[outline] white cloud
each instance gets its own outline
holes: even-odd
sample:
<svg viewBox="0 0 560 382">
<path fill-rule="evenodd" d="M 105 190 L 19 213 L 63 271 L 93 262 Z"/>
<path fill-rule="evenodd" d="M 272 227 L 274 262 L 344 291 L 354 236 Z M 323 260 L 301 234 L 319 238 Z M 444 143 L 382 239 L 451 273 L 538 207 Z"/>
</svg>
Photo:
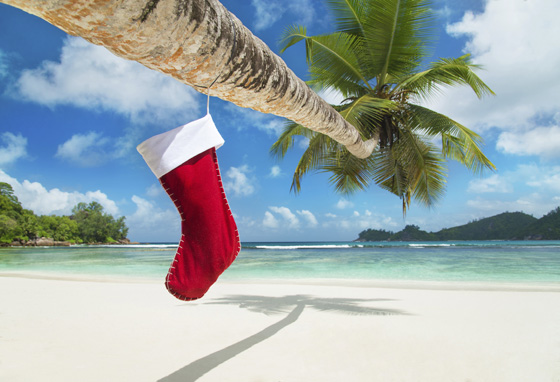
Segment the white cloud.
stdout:
<svg viewBox="0 0 560 382">
<path fill-rule="evenodd" d="M 283 130 L 285 121 L 283 118 L 272 115 L 259 112 L 251 109 L 239 107 L 233 104 L 229 103 L 224 107 L 229 113 L 229 122 L 235 126 L 239 130 L 243 130 L 247 128 L 253 129 L 256 128 L 272 136 L 279 136 Z"/>
<path fill-rule="evenodd" d="M 247 165 L 244 165 L 240 167 L 232 167 L 226 172 L 226 176 L 229 180 L 224 183 L 226 190 L 236 196 L 249 196 L 255 192 L 254 179 L 249 177 L 250 170 Z"/>
<path fill-rule="evenodd" d="M 278 220 L 277 220 L 271 212 L 267 211 L 265 212 L 265 216 L 263 220 L 263 226 L 269 228 L 278 228 L 279 224 Z"/>
<path fill-rule="evenodd" d="M 163 190 L 162 186 L 158 183 L 157 184 L 153 184 L 147 188 L 146 193 L 148 196 L 152 197 L 156 197 L 160 196 L 163 192 Z"/>
<path fill-rule="evenodd" d="M 0 48 L 0 79 L 8 75 L 8 63 L 7 56 Z"/>
<path fill-rule="evenodd" d="M 325 216 L 329 218 L 337 218 L 337 215 L 335 214 L 330 213 L 326 213 Z"/>
<path fill-rule="evenodd" d="M 287 12 L 292 13 L 296 18 L 295 24 L 309 25 L 314 20 L 315 12 L 310 0 L 301 0 L 294 2 L 288 2 L 276 0 L 252 0 L 252 4 L 255 9 L 255 19 L 254 28 L 258 31 L 270 28 L 275 23 Z"/>
<path fill-rule="evenodd" d="M 298 209 L 297 214 L 301 216 L 306 220 L 309 227 L 316 227 L 318 224 L 318 222 L 316 218 L 313 213 L 312 213 L 308 210 L 299 210 Z"/>
<path fill-rule="evenodd" d="M 58 146 L 55 156 L 86 167 L 95 166 L 105 162 L 107 159 L 107 155 L 104 148 L 109 141 L 107 138 L 102 137 L 102 134 L 94 132 L 90 132 L 86 134 L 74 134 L 69 140 Z"/>
<path fill-rule="evenodd" d="M 538 188 L 540 192 L 545 192 L 553 194 L 560 193 L 560 166 L 540 166 L 533 164 L 527 164 L 525 165 L 520 165 L 515 173 L 517 179 L 524 182 L 527 185 L 531 187 Z"/>
<path fill-rule="evenodd" d="M 336 208 L 341 209 L 349 208 L 353 207 L 354 204 L 351 202 L 343 198 L 340 198 L 336 205 Z"/>
<path fill-rule="evenodd" d="M 296 216 L 296 215 L 291 212 L 289 208 L 283 206 L 279 207 L 272 206 L 268 208 L 273 212 L 279 215 L 286 224 L 287 229 L 288 228 L 299 228 L 300 224 L 299 220 Z"/>
<path fill-rule="evenodd" d="M 496 145 L 498 149 L 508 154 L 525 155 L 539 155 L 545 158 L 556 158 L 560 157 L 560 126 L 550 126 L 548 127 L 539 127 L 520 132 L 504 132 L 499 137 Z"/>
<path fill-rule="evenodd" d="M 282 172 L 280 166 L 276 165 L 272 167 L 271 166 L 270 174 L 269 172 L 269 177 L 276 178 L 282 175 Z"/>
<path fill-rule="evenodd" d="M 179 241 L 181 233 L 180 228 L 180 216 L 176 210 L 168 209 L 161 209 L 149 201 L 133 194 L 132 199 L 136 206 L 136 211 L 126 219 L 127 226 L 130 228 L 130 235 L 135 237 L 142 241 L 149 241 L 155 238 L 165 238 L 170 241 Z"/>
<path fill-rule="evenodd" d="M 104 48 L 93 45 L 79 38 L 69 37 L 64 42 L 60 62 L 44 61 L 39 68 L 23 71 L 12 92 L 13 96 L 51 107 L 62 105 L 69 105 L 92 110 L 112 111 L 128 117 L 136 124 L 150 122 L 177 123 L 196 116 L 199 104 L 195 96 L 196 92 L 187 86 L 169 77 L 151 70 L 136 62 L 122 59 L 114 55 Z"/>
<path fill-rule="evenodd" d="M 126 128 L 122 137 L 106 137 L 101 133 L 92 131 L 85 134 L 76 134 L 62 144 L 58 146 L 55 156 L 78 166 L 89 167 L 101 166 L 109 161 L 125 157 L 134 150 L 134 155 L 137 154 L 134 148 L 139 139 L 140 129 L 130 128 Z"/>
<path fill-rule="evenodd" d="M 481 217 L 486 217 L 505 212 L 516 212 L 521 211 L 525 213 L 540 217 L 559 206 L 559 201 L 557 197 L 552 198 L 537 192 L 528 194 L 512 200 L 504 199 L 499 200 L 478 198 L 476 199 L 467 201 L 467 206 L 474 210 L 478 210 Z"/>
<path fill-rule="evenodd" d="M 448 26 L 448 33 L 454 36 L 469 38 L 463 51 L 470 52 L 475 63 L 483 66 L 484 70 L 478 72 L 482 79 L 496 92 L 497 96 L 486 98 L 480 102 L 467 87 L 445 89 L 444 96 L 430 101 L 429 106 L 478 131 L 493 127 L 498 129 L 502 135 L 498 140 L 501 150 L 520 155 L 538 155 L 547 156 L 554 155 L 549 145 L 543 142 L 532 130 L 539 129 L 541 133 L 552 133 L 554 143 L 559 138 L 556 128 L 549 127 L 553 117 L 560 109 L 560 78 L 557 74 L 560 66 L 560 50 L 550 36 L 560 35 L 560 25 L 557 21 L 557 16 L 560 12 L 560 2 L 548 0 L 512 0 L 508 1 L 490 0 L 485 3 L 483 12 L 475 14 L 467 12 L 459 22 Z M 519 146 L 522 141 L 529 146 L 525 150 Z"/>
<path fill-rule="evenodd" d="M 486 217 L 496 213 L 500 213 L 506 211 L 521 211 L 537 216 L 541 216 L 560 205 L 560 166 L 547 166 L 532 164 L 519 165 L 515 170 L 507 172 L 500 178 L 498 183 L 503 182 L 516 191 L 527 189 L 521 196 L 518 192 L 514 193 L 495 195 L 490 194 L 486 197 L 480 197 L 467 201 L 467 205 L 472 209 L 480 211 L 479 215 Z"/>
<path fill-rule="evenodd" d="M 346 232 L 351 235 L 357 235 L 357 232 L 369 228 L 390 230 L 395 228 L 398 224 L 389 216 L 377 213 L 373 213 L 368 210 L 362 212 L 355 210 L 349 215 L 336 215 L 329 213 L 325 215 L 331 219 L 322 223 L 323 228 L 332 228 L 334 227 L 341 231 Z"/>
<path fill-rule="evenodd" d="M 95 191 L 87 191 L 86 193 L 72 192 L 66 192 L 55 188 L 48 190 L 41 184 L 37 182 L 31 182 L 27 180 L 21 182 L 0 170 L 0 181 L 8 183 L 13 187 L 14 193 L 18 198 L 24 208 L 29 209 L 40 215 L 48 215 L 52 214 L 61 215 L 70 215 L 73 207 L 80 202 L 88 203 L 95 201 L 101 204 L 106 212 L 112 215 L 119 215 L 119 209 L 114 201 L 110 200 L 107 195 L 103 193 L 99 190 Z"/>
<path fill-rule="evenodd" d="M 513 189 L 507 178 L 501 177 L 497 174 L 495 174 L 483 179 L 474 179 L 470 181 L 467 190 L 468 192 L 479 193 L 509 193 L 513 191 Z"/>
<path fill-rule="evenodd" d="M 9 132 L 5 132 L 0 135 L 0 140 L 4 145 L 0 147 L 0 165 L 4 166 L 13 163 L 18 159 L 23 158 L 27 156 L 26 145 L 27 147 L 27 139 L 20 134 L 16 135 Z"/>
<path fill-rule="evenodd" d="M 335 89 L 331 88 L 329 89 L 323 89 L 318 92 L 318 95 L 322 98 L 328 103 L 332 105 L 340 105 L 345 99 L 345 98 L 342 94 L 342 93 Z"/>
</svg>

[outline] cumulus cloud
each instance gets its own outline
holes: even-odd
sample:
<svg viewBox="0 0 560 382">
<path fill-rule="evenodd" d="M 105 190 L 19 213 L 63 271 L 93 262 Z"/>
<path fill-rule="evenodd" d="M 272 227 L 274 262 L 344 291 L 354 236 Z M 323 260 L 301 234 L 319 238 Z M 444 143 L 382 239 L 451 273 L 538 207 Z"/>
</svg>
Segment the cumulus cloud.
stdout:
<svg viewBox="0 0 560 382">
<path fill-rule="evenodd" d="M 497 174 L 491 176 L 483 179 L 474 179 L 470 181 L 467 190 L 468 192 L 477 193 L 509 193 L 513 191 L 513 189 L 508 179 L 502 177 Z"/>
<path fill-rule="evenodd" d="M 340 209 L 344 209 L 353 207 L 354 205 L 354 204 L 346 199 L 343 198 L 339 199 L 339 200 L 336 205 L 336 208 Z"/>
<path fill-rule="evenodd" d="M 546 213 L 560 205 L 560 166 L 549 166 L 533 164 L 524 164 L 519 166 L 513 170 L 506 173 L 495 181 L 492 178 L 486 188 L 477 185 L 480 189 L 485 190 L 486 195 L 481 195 L 474 199 L 469 200 L 467 204 L 471 209 L 480 211 L 482 216 L 489 216 L 493 213 L 500 213 L 506 211 L 521 211 L 539 216 Z M 517 193 L 504 193 L 500 191 L 499 187 L 505 187 L 512 190 L 528 190 L 521 196 Z M 508 186 L 495 186 L 499 189 L 493 189 L 493 184 L 505 184 Z M 492 193 L 500 193 L 494 196 Z"/>
<path fill-rule="evenodd" d="M 317 226 L 318 222 L 316 218 L 313 213 L 308 210 L 298 210 L 297 213 L 299 215 L 305 220 L 307 221 L 307 225 L 312 228 Z"/>
<path fill-rule="evenodd" d="M 92 131 L 84 134 L 76 134 L 59 146 L 55 155 L 58 159 L 66 160 L 73 164 L 84 167 L 91 167 L 100 166 L 112 160 L 126 157 L 135 147 L 135 145 L 139 140 L 140 129 L 127 128 L 123 136 L 117 137 L 108 137 L 101 133 Z"/>
<path fill-rule="evenodd" d="M 228 103 L 225 107 L 229 114 L 229 122 L 235 126 L 239 130 L 243 130 L 247 128 L 251 129 L 255 128 L 275 137 L 280 135 L 284 127 L 284 119 L 270 114 L 266 114 L 247 108 L 242 108 L 230 103 Z"/>
<path fill-rule="evenodd" d="M 345 99 L 341 92 L 335 89 L 331 88 L 327 89 L 321 89 L 317 94 L 322 98 L 328 103 L 332 105 L 340 105 Z"/>
<path fill-rule="evenodd" d="M 270 174 L 269 172 L 269 177 L 276 178 L 282 175 L 282 172 L 280 166 L 276 165 L 272 167 L 271 166 Z"/>
<path fill-rule="evenodd" d="M 534 192 L 515 199 L 490 199 L 478 198 L 467 201 L 467 206 L 476 211 L 480 211 L 480 215 L 486 217 L 501 213 L 505 211 L 512 212 L 516 212 L 521 211 L 525 213 L 540 217 L 559 206 L 560 200 L 558 197 L 549 198 L 548 196 L 538 192 Z"/>
<path fill-rule="evenodd" d="M 509 154 L 524 155 L 536 155 L 545 158 L 554 158 L 560 156 L 559 148 L 560 148 L 560 126 L 548 126 L 546 127 L 538 127 L 527 131 L 503 132 L 499 137 L 496 145 L 499 150 Z"/>
<path fill-rule="evenodd" d="M 8 61 L 7 56 L 0 48 L 0 79 L 8 75 Z"/>
<path fill-rule="evenodd" d="M 286 207 L 282 206 L 280 207 L 272 206 L 268 209 L 280 217 L 282 221 L 284 226 L 291 229 L 295 228 L 299 228 L 300 222 L 296 215 L 292 213 L 290 209 Z M 267 210 L 265 213 L 265 220 L 267 219 L 268 215 L 272 215 L 277 222 L 279 220 Z"/>
<path fill-rule="evenodd" d="M 153 184 L 147 188 L 146 193 L 148 196 L 153 197 L 157 197 L 159 196 L 163 193 L 163 189 L 159 183 L 157 184 Z"/>
<path fill-rule="evenodd" d="M 104 148 L 107 144 L 109 140 L 105 138 L 99 133 L 94 132 L 90 132 L 86 134 L 77 134 L 72 136 L 69 140 L 58 146 L 58 148 L 55 156 L 59 158 L 68 160 L 74 163 L 77 163 L 83 166 L 95 166 L 101 162 L 105 162 L 107 156 Z"/>
<path fill-rule="evenodd" d="M 27 139 L 20 134 L 16 135 L 10 132 L 5 132 L 0 135 L 0 141 L 2 144 L 0 147 L 0 166 L 4 166 L 13 163 L 18 159 L 23 158 L 27 156 L 26 145 L 27 147 Z"/>
<path fill-rule="evenodd" d="M 27 180 L 21 182 L 0 170 L 0 181 L 8 183 L 13 187 L 14 193 L 18 198 L 24 208 L 29 209 L 40 215 L 70 215 L 73 207 L 80 202 L 88 203 L 95 201 L 101 204 L 106 212 L 112 215 L 119 215 L 119 209 L 116 203 L 108 198 L 108 196 L 99 190 L 95 191 L 88 191 L 85 193 L 75 192 L 66 192 L 56 188 L 48 190 L 41 184 L 37 182 L 31 182 Z"/>
<path fill-rule="evenodd" d="M 354 234 L 359 231 L 369 228 L 391 230 L 399 225 L 389 216 L 377 213 L 373 213 L 369 210 L 367 210 L 361 211 L 355 210 L 348 214 L 344 214 L 342 213 L 337 215 L 330 213 L 325 214 L 325 216 L 331 219 L 325 221 L 321 224 L 323 228 L 337 229 L 340 231 L 344 231 L 350 234 Z"/>
<path fill-rule="evenodd" d="M 247 196 L 252 195 L 255 191 L 255 179 L 247 175 L 251 172 L 247 164 L 239 167 L 232 167 L 227 170 L 226 175 L 227 180 L 224 184 L 225 189 L 229 192 L 236 196 Z"/>
<path fill-rule="evenodd" d="M 278 228 L 279 224 L 278 220 L 275 217 L 271 212 L 267 211 L 265 211 L 264 218 L 262 223 L 264 227 L 271 228 Z"/>
<path fill-rule="evenodd" d="M 502 151 L 518 155 L 559 156 L 560 151 L 553 152 L 549 146 L 558 141 L 558 124 L 551 126 L 554 116 L 560 109 L 560 77 L 557 73 L 560 62 L 560 50 L 551 42 L 550 37 L 560 35 L 560 25 L 557 21 L 557 16 L 560 12 L 560 2 L 547 0 L 514 0 L 508 1 L 490 0 L 485 3 L 483 11 L 479 13 L 466 12 L 461 20 L 448 26 L 448 34 L 469 39 L 463 51 L 471 53 L 474 62 L 483 66 L 484 70 L 478 72 L 483 79 L 498 95 L 480 101 L 466 87 L 445 89 L 445 96 L 436 98 L 428 102 L 429 106 L 478 131 L 496 127 L 499 131 L 498 146 Z M 539 134 L 552 134 L 550 144 Z M 521 147 L 522 141 L 528 148 Z"/>
<path fill-rule="evenodd" d="M 50 107 L 61 105 L 69 105 L 86 109 L 116 112 L 129 118 L 136 124 L 159 122 L 176 123 L 190 117 L 196 116 L 199 104 L 195 96 L 196 92 L 187 86 L 167 76 L 149 69 L 134 61 L 128 61 L 115 56 L 103 47 L 93 45 L 80 38 L 68 37 L 64 42 L 59 62 L 45 61 L 37 68 L 23 71 L 12 90 L 12 96 Z"/>
<path fill-rule="evenodd" d="M 176 210 L 160 208 L 150 201 L 140 197 L 133 195 L 131 199 L 136 206 L 136 210 L 132 215 L 128 216 L 126 221 L 132 235 L 148 241 L 154 238 L 165 238 L 170 241 L 179 240 L 180 228 L 180 216 Z"/>
<path fill-rule="evenodd" d="M 514 173 L 517 179 L 523 182 L 527 185 L 534 188 L 538 188 L 540 192 L 548 192 L 552 196 L 555 194 L 560 193 L 560 166 L 547 166 L 532 164 L 527 164 L 523 165 L 520 165 Z"/>
<path fill-rule="evenodd" d="M 296 18 L 295 24 L 309 25 L 312 22 L 315 15 L 315 11 L 310 0 L 301 0 L 294 2 L 288 2 L 277 0 L 252 0 L 252 4 L 255 9 L 255 19 L 254 28 L 259 31 L 269 28 L 275 23 L 287 12 L 293 14 Z"/>
</svg>

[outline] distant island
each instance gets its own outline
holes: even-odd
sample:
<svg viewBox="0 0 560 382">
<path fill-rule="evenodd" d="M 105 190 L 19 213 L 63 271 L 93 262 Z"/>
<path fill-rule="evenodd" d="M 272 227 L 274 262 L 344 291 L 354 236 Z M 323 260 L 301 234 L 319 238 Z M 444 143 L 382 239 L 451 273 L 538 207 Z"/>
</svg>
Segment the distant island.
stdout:
<svg viewBox="0 0 560 382">
<path fill-rule="evenodd" d="M 111 243 L 126 244 L 131 242 L 126 238 L 128 228 L 125 223 L 125 216 L 115 219 L 112 215 L 105 213 L 102 205 L 96 202 L 87 203 L 78 203 L 72 210 L 72 215 L 68 216 L 45 215 L 37 216 L 30 210 L 24 209 L 14 193 L 12 186 L 7 183 L 0 182 L 0 246 L 68 246 L 72 244 L 102 244 Z"/>
<path fill-rule="evenodd" d="M 507 212 L 490 217 L 476 220 L 464 225 L 443 229 L 437 232 L 425 232 L 415 225 L 408 225 L 401 231 L 395 233 L 390 231 L 370 229 L 365 230 L 359 233 L 358 242 L 373 241 L 439 241 L 462 240 L 560 240 L 560 206 L 538 219 L 522 212 Z"/>
</svg>

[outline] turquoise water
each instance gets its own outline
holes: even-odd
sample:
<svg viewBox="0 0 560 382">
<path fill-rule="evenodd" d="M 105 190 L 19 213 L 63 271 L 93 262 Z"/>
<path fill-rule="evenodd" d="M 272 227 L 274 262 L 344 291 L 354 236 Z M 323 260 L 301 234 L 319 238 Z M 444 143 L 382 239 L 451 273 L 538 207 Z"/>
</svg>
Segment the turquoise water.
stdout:
<svg viewBox="0 0 560 382">
<path fill-rule="evenodd" d="M 432 281 L 531 283 L 560 283 L 560 241 L 493 241 L 489 242 L 434 242 L 424 243 L 384 242 L 358 243 L 351 242 L 325 243 L 244 243 L 242 250 L 235 262 L 221 277 L 225 280 L 281 279 L 348 279 L 371 280 Z M 115 278 L 123 277 L 162 280 L 175 253 L 175 244 L 124 246 L 82 246 L 47 248 L 0 248 L 0 275 L 17 273 Z"/>
</svg>

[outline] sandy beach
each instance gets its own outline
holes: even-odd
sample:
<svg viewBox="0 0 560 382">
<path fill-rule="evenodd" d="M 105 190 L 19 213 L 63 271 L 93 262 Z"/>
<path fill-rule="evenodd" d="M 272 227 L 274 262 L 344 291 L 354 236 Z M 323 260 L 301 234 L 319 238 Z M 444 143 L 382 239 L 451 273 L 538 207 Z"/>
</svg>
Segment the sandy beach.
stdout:
<svg viewBox="0 0 560 382">
<path fill-rule="evenodd" d="M 169 295 L 161 283 L 72 281 L 0 276 L 0 381 L 237 381 L 425 381 L 560 382 L 560 289 L 449 288 L 445 286 L 408 288 L 358 285 L 320 285 L 316 283 L 217 283 L 203 299 L 196 302 L 182 302 Z"/>
</svg>

